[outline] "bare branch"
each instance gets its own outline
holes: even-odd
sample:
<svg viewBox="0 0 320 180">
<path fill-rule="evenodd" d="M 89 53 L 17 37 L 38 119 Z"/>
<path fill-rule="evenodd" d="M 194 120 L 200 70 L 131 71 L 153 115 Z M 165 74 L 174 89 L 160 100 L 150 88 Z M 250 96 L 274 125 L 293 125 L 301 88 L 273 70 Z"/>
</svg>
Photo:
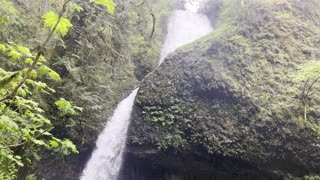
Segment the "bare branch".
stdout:
<svg viewBox="0 0 320 180">
<path fill-rule="evenodd" d="M 0 148 L 1 149 L 7 149 L 16 148 L 22 146 L 28 142 L 29 141 L 24 141 L 24 142 L 17 144 L 7 146 L 1 147 Z"/>
<path fill-rule="evenodd" d="M 152 39 L 155 31 L 156 21 L 156 15 L 155 17 L 154 13 L 151 12 L 151 15 L 153 20 L 153 24 L 152 33 L 151 31 L 150 39 Z"/>
<path fill-rule="evenodd" d="M 318 76 L 311 84 L 308 89 L 306 95 L 305 93 L 306 97 L 307 98 L 312 89 L 313 85 L 320 79 L 320 76 Z"/>
<path fill-rule="evenodd" d="M 146 1 L 144 1 L 138 5 L 134 4 L 131 0 L 130 2 L 133 6 L 138 7 L 142 6 Z"/>
</svg>

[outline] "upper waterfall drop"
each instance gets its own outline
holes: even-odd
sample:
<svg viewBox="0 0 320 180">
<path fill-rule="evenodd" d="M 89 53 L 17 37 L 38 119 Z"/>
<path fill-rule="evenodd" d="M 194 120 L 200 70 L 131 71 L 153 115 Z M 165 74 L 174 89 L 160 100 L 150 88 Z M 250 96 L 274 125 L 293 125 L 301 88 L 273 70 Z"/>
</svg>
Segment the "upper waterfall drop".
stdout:
<svg viewBox="0 0 320 180">
<path fill-rule="evenodd" d="M 125 148 L 126 138 L 128 126 L 129 126 L 131 113 L 136 95 L 139 89 L 135 89 L 128 97 L 120 102 L 114 112 L 113 116 L 108 122 L 105 128 L 101 134 L 100 134 L 96 143 L 96 148 L 92 154 L 92 156 L 88 162 L 85 169 L 83 170 L 81 180 L 115 180 L 121 167 L 122 163 L 122 155 Z"/>
<path fill-rule="evenodd" d="M 185 9 L 192 12 L 197 13 L 198 11 L 201 7 L 201 5 L 203 5 L 207 1 L 209 0 L 185 0 L 185 4 L 184 5 Z"/>
<path fill-rule="evenodd" d="M 176 10 L 172 15 L 169 20 L 168 27 L 168 33 L 166 37 L 160 57 L 159 64 L 161 64 L 167 55 L 175 51 L 179 47 L 185 45 L 194 41 L 208 34 L 213 31 L 213 29 L 207 16 L 197 13 L 200 7 L 200 4 L 204 2 L 204 0 L 188 0 L 185 4 L 185 10 Z"/>
</svg>

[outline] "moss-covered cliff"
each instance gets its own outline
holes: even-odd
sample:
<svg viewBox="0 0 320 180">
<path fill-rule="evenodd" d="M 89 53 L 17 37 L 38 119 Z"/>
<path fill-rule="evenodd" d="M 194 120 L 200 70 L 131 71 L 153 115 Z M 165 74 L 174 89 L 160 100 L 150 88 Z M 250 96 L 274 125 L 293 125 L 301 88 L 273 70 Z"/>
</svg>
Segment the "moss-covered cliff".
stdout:
<svg viewBox="0 0 320 180">
<path fill-rule="evenodd" d="M 134 158 L 148 162 L 152 159 L 152 164 L 167 169 L 167 173 L 173 171 L 177 179 L 183 179 L 186 174 L 193 175 L 197 179 L 214 179 L 214 171 L 223 173 L 227 179 L 244 179 L 257 177 L 261 179 L 285 178 L 289 174 L 298 177 L 320 173 L 320 138 L 319 107 L 320 97 L 317 76 L 319 72 L 320 44 L 319 38 L 320 32 L 320 14 L 316 11 L 320 6 L 319 2 L 315 0 L 302 1 L 298 0 L 249 0 L 239 1 L 233 0 L 211 1 L 213 7 L 220 13 L 211 13 L 212 17 L 218 17 L 217 21 L 213 22 L 217 28 L 213 33 L 194 43 L 180 49 L 174 54 L 168 57 L 163 64 L 143 80 L 136 101 L 129 133 L 128 150 L 128 158 Z M 200 166 L 193 162 L 187 163 L 193 157 L 206 167 L 213 170 L 204 172 L 205 178 L 196 175 Z M 210 9 L 205 9 L 205 13 L 210 15 Z M 214 163 L 223 158 L 223 163 Z M 181 164 L 175 162 L 179 161 L 186 162 Z M 232 173 L 236 174 L 230 177 Z"/>
</svg>

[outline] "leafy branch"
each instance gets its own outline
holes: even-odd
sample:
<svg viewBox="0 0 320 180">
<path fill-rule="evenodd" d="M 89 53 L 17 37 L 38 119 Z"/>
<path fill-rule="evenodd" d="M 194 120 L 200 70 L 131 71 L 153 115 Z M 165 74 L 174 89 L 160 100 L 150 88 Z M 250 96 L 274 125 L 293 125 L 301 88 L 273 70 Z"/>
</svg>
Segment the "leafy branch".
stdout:
<svg viewBox="0 0 320 180">
<path fill-rule="evenodd" d="M 44 148 L 51 150 L 62 155 L 66 155 L 78 152 L 76 146 L 68 139 L 60 139 L 55 137 L 49 131 L 54 128 L 49 119 L 44 116 L 45 112 L 41 107 L 39 103 L 32 100 L 32 96 L 40 92 L 44 92 L 48 94 L 56 90 L 49 88 L 45 82 L 34 80 L 39 76 L 47 75 L 54 80 L 60 80 L 59 74 L 42 63 L 45 62 L 44 53 L 49 42 L 56 33 L 60 33 L 62 37 L 66 35 L 69 29 L 72 25 L 68 19 L 63 17 L 72 0 L 64 0 L 61 11 L 57 14 L 52 11 L 47 13 L 42 17 L 44 20 L 44 27 L 50 29 L 44 41 L 36 48 L 33 54 L 28 48 L 14 44 L 15 43 L 0 44 L 0 52 L 6 57 L 11 60 L 18 60 L 26 68 L 20 71 L 10 72 L 0 68 L 0 179 L 26 179 L 27 172 L 34 160 L 39 160 L 39 152 Z M 77 114 L 82 111 L 82 108 L 73 105 L 62 98 L 55 103 L 62 116 L 72 116 Z M 102 5 L 107 7 L 110 13 L 114 12 L 115 8 L 113 0 L 90 0 L 91 2 Z M 76 8 L 79 12 L 82 8 L 78 6 Z M 23 57 L 25 61 L 20 61 Z M 15 65 L 20 67 L 20 63 Z"/>
<path fill-rule="evenodd" d="M 0 97 L 0 102 L 2 102 L 8 99 L 9 99 L 13 98 L 16 94 L 19 88 L 23 85 L 24 85 L 28 78 L 30 74 L 33 70 L 38 62 L 39 62 L 40 58 L 44 53 L 44 50 L 49 41 L 56 31 L 58 26 L 60 22 L 63 17 L 64 12 L 65 13 L 68 3 L 72 0 L 66 0 L 63 5 L 62 10 L 61 10 L 59 15 L 57 21 L 51 30 L 49 34 L 45 40 L 42 45 L 40 45 L 37 49 L 38 51 L 35 59 L 31 65 L 29 67 L 27 72 L 24 76 L 23 78 L 17 86 L 8 94 L 1 98 Z"/>
</svg>

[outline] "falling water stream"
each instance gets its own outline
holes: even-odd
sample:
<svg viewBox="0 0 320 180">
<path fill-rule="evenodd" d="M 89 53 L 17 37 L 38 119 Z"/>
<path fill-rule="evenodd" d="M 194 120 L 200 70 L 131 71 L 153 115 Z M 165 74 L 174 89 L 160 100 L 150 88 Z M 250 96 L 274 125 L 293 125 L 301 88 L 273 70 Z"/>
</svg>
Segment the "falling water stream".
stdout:
<svg viewBox="0 0 320 180">
<path fill-rule="evenodd" d="M 115 180 L 119 171 L 121 167 L 122 161 L 122 154 L 124 150 L 125 146 L 127 130 L 129 125 L 131 112 L 138 89 L 135 89 L 128 97 L 120 102 L 116 108 L 112 117 L 101 134 L 100 134 L 96 143 L 96 148 L 86 166 L 82 174 L 81 180 Z"/>
<path fill-rule="evenodd" d="M 130 117 L 135 97 L 137 93 L 138 89 L 135 89 L 127 98 L 120 102 L 114 112 L 112 117 L 108 122 L 102 133 L 100 134 L 96 143 L 96 148 L 82 173 L 81 180 L 116 180 L 122 163 L 122 155 L 125 148 L 128 127 L 130 122 Z M 159 62 L 161 64 L 167 55 L 183 45 L 190 43 L 211 32 L 212 28 L 208 19 L 205 15 L 198 14 L 197 12 L 200 5 L 203 0 L 186 0 L 185 5 L 185 10 L 176 10 L 170 18 L 168 26 L 168 31 Z"/>
<path fill-rule="evenodd" d="M 209 19 L 205 15 L 197 13 L 200 4 L 204 0 L 189 0 L 185 5 L 185 10 L 176 10 L 171 16 L 169 20 L 167 34 L 161 53 L 159 64 L 160 62 L 160 65 L 168 54 L 175 51 L 179 47 L 192 42 L 208 34 L 213 31 Z"/>
</svg>

